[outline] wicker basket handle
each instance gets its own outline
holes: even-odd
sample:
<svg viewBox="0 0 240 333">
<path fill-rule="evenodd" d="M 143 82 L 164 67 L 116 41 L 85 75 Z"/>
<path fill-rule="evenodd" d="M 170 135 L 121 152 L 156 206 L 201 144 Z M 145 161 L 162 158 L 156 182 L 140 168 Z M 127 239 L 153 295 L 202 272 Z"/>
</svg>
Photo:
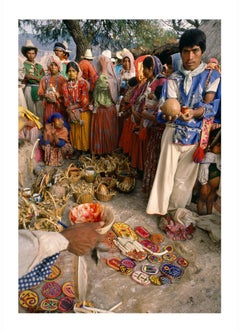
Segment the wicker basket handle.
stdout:
<svg viewBox="0 0 240 333">
<path fill-rule="evenodd" d="M 53 196 L 52 195 L 49 191 L 44 192 L 49 195 L 50 198 L 53 202 L 55 210 L 55 216 L 57 219 L 57 206 Z"/>
</svg>

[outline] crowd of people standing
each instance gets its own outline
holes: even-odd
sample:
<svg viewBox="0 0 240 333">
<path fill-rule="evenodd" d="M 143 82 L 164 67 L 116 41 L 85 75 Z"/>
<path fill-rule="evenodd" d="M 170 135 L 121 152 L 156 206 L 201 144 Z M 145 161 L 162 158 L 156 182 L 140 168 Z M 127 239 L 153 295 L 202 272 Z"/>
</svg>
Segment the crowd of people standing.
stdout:
<svg viewBox="0 0 240 333">
<path fill-rule="evenodd" d="M 94 58 L 89 48 L 79 63 L 69 60 L 69 51 L 64 43 L 57 42 L 54 47 L 54 54 L 49 57 L 47 64 L 47 71 L 35 60 L 38 50 L 29 39 L 21 51 L 26 59 L 19 68 L 19 108 L 25 108 L 32 113 L 31 123 L 26 121 L 19 134 L 20 138 L 37 126 L 39 145 L 43 160 L 47 165 L 60 166 L 65 158 L 76 159 L 82 154 L 93 154 L 98 157 L 110 154 L 119 148 L 129 157 L 131 166 L 137 170 L 142 179 L 142 187 L 149 199 L 147 207 L 147 214 L 158 214 L 166 220 L 171 219 L 170 212 L 188 204 L 198 177 L 200 164 L 204 162 L 204 154 L 209 148 L 208 141 L 211 130 L 220 131 L 221 117 L 221 96 L 220 67 L 215 58 L 210 59 L 210 64 L 201 61 L 206 48 L 206 36 L 200 29 L 190 29 L 182 34 L 179 43 L 179 52 L 170 56 L 164 65 L 156 55 L 147 54 L 135 59 L 130 50 L 124 49 L 116 53 L 116 58 L 112 58 L 111 50 L 105 50 L 92 62 Z M 174 117 L 163 114 L 161 107 L 169 97 L 178 100 L 181 111 Z M 34 123 L 35 117 L 43 124 L 40 128 Z M 216 168 L 220 169 L 219 160 Z M 201 197 L 207 199 L 207 194 Z"/>
</svg>

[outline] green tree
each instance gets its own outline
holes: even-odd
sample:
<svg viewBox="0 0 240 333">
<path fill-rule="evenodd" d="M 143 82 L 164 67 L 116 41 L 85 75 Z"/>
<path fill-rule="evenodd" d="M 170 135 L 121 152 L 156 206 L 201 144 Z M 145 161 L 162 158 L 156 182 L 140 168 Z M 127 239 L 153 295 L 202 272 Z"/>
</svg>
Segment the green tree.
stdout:
<svg viewBox="0 0 240 333">
<path fill-rule="evenodd" d="M 19 20 L 19 28 L 20 32 L 26 32 L 26 29 L 30 26 L 34 35 L 43 45 L 60 40 L 61 39 L 69 42 L 71 36 L 76 45 L 76 61 L 79 61 L 87 48 L 89 48 L 93 45 L 100 45 L 102 49 L 109 48 L 114 51 L 121 49 L 125 47 L 130 49 L 134 47 L 138 47 L 143 46 L 152 49 L 166 42 L 171 38 L 175 38 L 176 34 L 172 31 L 164 30 L 161 26 L 162 20 Z"/>
<path fill-rule="evenodd" d="M 76 45 L 76 61 L 79 61 L 87 48 L 91 48 L 92 45 L 99 45 L 102 50 L 108 48 L 114 51 L 119 50 L 125 47 L 129 49 L 143 47 L 152 50 L 165 44 L 171 42 L 176 41 L 185 30 L 194 27 L 199 27 L 201 20 L 140 20 L 92 20 L 19 20 L 19 31 L 24 32 L 30 26 L 35 37 L 44 45 L 60 40 L 65 40 L 69 42 L 71 36 Z"/>
</svg>

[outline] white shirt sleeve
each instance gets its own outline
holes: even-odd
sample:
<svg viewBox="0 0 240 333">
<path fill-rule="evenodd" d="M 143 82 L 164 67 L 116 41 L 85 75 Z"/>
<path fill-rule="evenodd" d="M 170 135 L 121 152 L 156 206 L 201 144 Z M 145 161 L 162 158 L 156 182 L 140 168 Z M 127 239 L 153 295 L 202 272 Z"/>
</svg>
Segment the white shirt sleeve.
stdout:
<svg viewBox="0 0 240 333">
<path fill-rule="evenodd" d="M 206 92 L 213 92 L 215 93 L 217 91 L 220 80 L 220 78 L 217 78 L 217 79 L 210 84 L 210 82 L 206 89 Z"/>
<path fill-rule="evenodd" d="M 32 231 L 20 229 L 19 232 L 19 277 L 20 277 L 26 274 L 30 271 L 39 263 L 45 258 L 67 249 L 69 243 L 67 239 L 58 232 L 36 231 Z"/>
<path fill-rule="evenodd" d="M 198 179 L 201 184 L 201 185 L 205 185 L 208 182 L 209 178 L 209 167 L 211 163 L 216 163 L 218 169 L 221 170 L 221 156 L 213 153 L 211 152 L 207 152 L 204 159 L 200 165 L 199 170 Z"/>
<path fill-rule="evenodd" d="M 178 99 L 179 95 L 179 89 L 176 81 L 171 79 L 169 79 L 167 83 L 167 98 L 174 98 Z"/>
</svg>

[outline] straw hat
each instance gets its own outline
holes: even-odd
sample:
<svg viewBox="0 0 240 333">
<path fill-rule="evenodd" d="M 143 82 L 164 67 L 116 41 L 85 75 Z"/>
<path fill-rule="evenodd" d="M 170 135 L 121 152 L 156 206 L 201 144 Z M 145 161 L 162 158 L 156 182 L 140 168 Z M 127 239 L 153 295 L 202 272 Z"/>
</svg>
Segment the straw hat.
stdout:
<svg viewBox="0 0 240 333">
<path fill-rule="evenodd" d="M 38 48 L 34 46 L 31 40 L 29 39 L 27 40 L 26 41 L 25 46 L 22 46 L 21 50 L 22 54 L 26 57 L 27 50 L 28 51 L 33 49 L 34 51 L 35 49 L 35 51 L 37 55 L 38 49 Z"/>
<path fill-rule="evenodd" d="M 88 60 L 93 60 L 94 58 L 92 55 L 91 49 L 86 49 L 84 56 L 80 57 Z"/>
<path fill-rule="evenodd" d="M 116 53 L 116 57 L 121 60 L 122 58 L 122 51 L 117 51 Z"/>
<path fill-rule="evenodd" d="M 102 56 L 103 55 L 110 59 L 112 58 L 112 55 L 110 50 L 105 50 L 102 52 Z"/>
<path fill-rule="evenodd" d="M 66 50 L 65 52 L 67 53 L 71 53 L 72 51 L 68 49 L 68 43 L 65 41 L 64 41 L 61 43 L 65 46 Z"/>
</svg>

